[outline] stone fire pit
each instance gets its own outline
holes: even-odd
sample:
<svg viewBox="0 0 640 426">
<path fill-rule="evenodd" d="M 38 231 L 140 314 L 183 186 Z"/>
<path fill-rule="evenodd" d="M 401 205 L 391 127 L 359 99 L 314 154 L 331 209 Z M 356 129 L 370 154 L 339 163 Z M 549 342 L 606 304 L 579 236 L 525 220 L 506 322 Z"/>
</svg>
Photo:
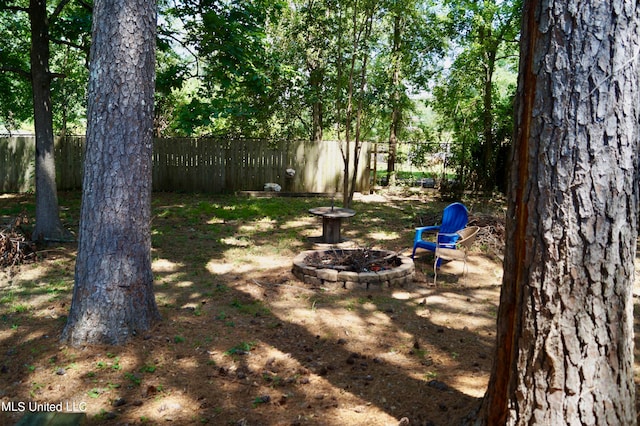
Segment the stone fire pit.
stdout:
<svg viewBox="0 0 640 426">
<path fill-rule="evenodd" d="M 310 250 L 302 252 L 294 258 L 292 272 L 299 279 L 308 284 L 326 287 L 330 289 L 353 289 L 374 290 L 386 288 L 398 288 L 407 287 L 412 284 L 415 270 L 413 260 L 408 257 L 398 255 L 394 252 L 383 250 L 367 250 L 365 261 L 358 261 L 356 266 L 346 265 L 334 260 L 336 256 L 340 258 L 353 257 L 362 258 L 361 249 L 330 249 L 326 250 Z"/>
</svg>

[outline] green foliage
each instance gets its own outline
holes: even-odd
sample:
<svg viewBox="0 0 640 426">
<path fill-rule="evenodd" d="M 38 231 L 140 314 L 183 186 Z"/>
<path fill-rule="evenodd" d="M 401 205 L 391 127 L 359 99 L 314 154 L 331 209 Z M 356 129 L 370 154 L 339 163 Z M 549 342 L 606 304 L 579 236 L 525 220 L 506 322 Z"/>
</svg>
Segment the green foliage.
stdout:
<svg viewBox="0 0 640 426">
<path fill-rule="evenodd" d="M 186 19 L 186 41 L 196 47 L 199 57 L 204 59 L 199 93 L 177 111 L 181 118 L 180 131 L 222 132 L 256 136 L 268 136 L 264 123 L 270 119 L 272 110 L 277 103 L 278 93 L 275 85 L 287 72 L 287 68 L 274 52 L 268 41 L 267 32 L 269 27 L 276 24 L 285 2 L 263 0 L 259 1 L 236 0 L 222 3 L 210 1 L 196 2 L 186 1 L 170 11 L 175 15 Z"/>
<path fill-rule="evenodd" d="M 130 372 L 126 372 L 125 374 L 124 372 L 124 377 L 130 381 L 132 385 L 137 386 L 139 386 L 141 383 L 141 378 L 139 377 L 135 374 Z"/>
<path fill-rule="evenodd" d="M 53 111 L 54 129 L 58 132 L 65 132 L 69 126 L 72 130 L 78 126 L 82 126 L 85 113 L 85 89 L 88 76 L 86 64 L 88 55 L 91 18 L 90 9 L 76 2 L 69 2 L 55 15 L 50 7 L 49 32 L 50 62 L 48 66 L 52 74 L 51 95 L 54 106 Z M 7 130 L 18 129 L 26 122 L 32 121 L 33 113 L 32 93 L 30 78 L 30 24 L 27 10 L 28 2 L 13 2 L 12 5 L 24 7 L 24 10 L 10 10 L 7 3 L 0 5 L 0 36 L 3 41 L 3 46 L 0 50 L 0 129 L 4 126 Z"/>
<path fill-rule="evenodd" d="M 254 346 L 255 346 L 255 342 L 242 342 L 234 346 L 225 352 L 225 354 L 230 355 L 243 355 L 249 353 Z"/>
<path fill-rule="evenodd" d="M 188 52 L 198 59 L 197 84 L 190 85 L 189 94 L 163 103 L 173 109 L 174 119 L 169 131 L 181 135 L 206 134 L 230 134 L 254 137 L 310 137 L 315 118 L 328 138 L 340 137 L 347 125 L 355 132 L 355 110 L 359 110 L 360 131 L 363 139 L 385 139 L 388 135 L 388 122 L 392 96 L 401 92 L 400 103 L 405 111 L 410 112 L 413 102 L 407 97 L 409 84 L 416 90 L 425 89 L 444 45 L 439 20 L 429 2 L 410 0 L 398 2 L 338 2 L 334 0 L 308 1 L 234 0 L 222 3 L 211 1 L 185 1 L 166 11 L 168 16 L 185 22 L 185 44 L 194 48 Z M 402 16 L 402 37 L 400 60 L 402 68 L 400 85 L 394 86 L 389 74 L 394 20 L 390 16 Z M 169 74 L 185 75 L 184 68 L 168 66 Z M 353 112 L 351 118 L 343 116 L 350 102 Z"/>
<path fill-rule="evenodd" d="M 16 299 L 16 298 L 15 294 L 11 291 L 8 292 L 1 297 L 0 298 L 0 304 L 12 304 Z"/>
<path fill-rule="evenodd" d="M 193 121 L 181 116 L 181 109 L 190 102 L 190 97 L 196 90 L 190 82 L 194 74 L 192 67 L 197 58 L 189 47 L 185 45 L 181 35 L 181 23 L 175 19 L 175 11 L 169 7 L 163 2 L 159 2 L 159 12 L 162 17 L 159 24 L 158 29 L 156 56 L 156 91 L 155 95 L 154 122 L 156 136 L 188 136 L 196 132 L 183 130 L 183 123 Z"/>
<path fill-rule="evenodd" d="M 0 7 L 0 36 L 3 41 L 0 50 L 0 67 L 7 71 L 0 71 L 0 129 L 15 130 L 19 128 L 21 123 L 33 115 L 30 84 L 28 79 L 29 61 L 28 53 L 30 49 L 28 42 L 29 38 L 29 22 L 27 13 L 18 13 L 14 11 L 4 10 Z"/>
<path fill-rule="evenodd" d="M 510 143 L 512 116 L 511 101 L 514 95 L 517 65 L 517 42 L 519 31 L 519 20 L 521 5 L 519 0 L 478 2 L 463 0 L 450 0 L 445 3 L 448 9 L 449 25 L 456 52 L 451 67 L 441 74 L 438 84 L 434 89 L 432 105 L 441 117 L 440 123 L 442 130 L 450 133 L 454 143 L 451 157 L 456 165 L 459 181 L 476 181 L 481 189 L 492 190 L 498 182 L 499 168 Z"/>
<path fill-rule="evenodd" d="M 145 364 L 144 366 L 140 368 L 140 372 L 145 373 L 153 373 L 156 371 L 157 367 L 155 364 Z"/>
<path fill-rule="evenodd" d="M 252 404 L 253 408 L 255 408 L 261 404 L 265 404 L 269 403 L 271 399 L 270 398 L 268 395 L 262 395 L 264 396 L 259 396 L 254 399 Z"/>
<path fill-rule="evenodd" d="M 381 109 L 381 119 L 384 123 L 380 133 L 380 137 L 388 137 L 388 126 L 393 108 L 399 108 L 402 124 L 401 131 L 406 131 L 411 116 L 415 111 L 416 105 L 410 95 L 426 89 L 440 66 L 440 61 L 445 53 L 446 39 L 442 36 L 445 32 L 445 19 L 437 13 L 437 9 L 428 3 L 414 0 L 402 0 L 389 3 L 380 23 L 380 41 L 383 48 L 374 56 L 371 82 L 375 88 L 375 98 Z M 396 68 L 399 75 L 396 83 L 392 74 Z M 405 133 L 401 139 L 406 141 L 409 136 Z"/>
<path fill-rule="evenodd" d="M 91 390 L 87 392 L 87 396 L 88 396 L 93 399 L 95 399 L 99 398 L 102 393 L 104 393 L 105 389 L 101 388 L 92 388 Z"/>
<path fill-rule="evenodd" d="M 419 166 L 428 163 L 432 153 L 442 152 L 438 144 L 451 139 L 454 147 L 450 155 L 461 179 L 474 179 L 487 164 L 484 146 L 490 146 L 492 170 L 499 169 L 511 139 L 512 100 L 515 89 L 516 53 L 521 0 L 476 2 L 469 0 L 448 0 L 437 5 L 429 0 L 364 1 L 248 0 L 184 0 L 179 2 L 159 1 L 155 111 L 155 134 L 161 136 L 233 135 L 247 137 L 310 138 L 317 120 L 325 139 L 345 138 L 347 128 L 354 139 L 357 126 L 360 140 L 388 141 L 394 110 L 398 117 L 398 137 L 401 142 L 417 142 L 408 153 L 411 163 Z M 50 23 L 51 71 L 62 77 L 51 80 L 55 131 L 82 131 L 84 126 L 88 51 L 90 43 L 91 10 L 82 2 L 69 2 Z M 33 116 L 29 78 L 29 14 L 4 10 L 0 4 L 0 35 L 4 41 L 0 53 L 0 64 L 6 71 L 0 73 L 0 128 L 17 129 Z M 431 104 L 440 117 L 439 127 L 419 120 L 425 116 L 414 94 L 432 91 Z M 486 76 L 491 74 L 491 103 L 486 103 Z M 27 6 L 23 0 L 12 3 Z"/>
<path fill-rule="evenodd" d="M 249 302 L 244 303 L 236 299 L 234 299 L 231 304 L 231 306 L 237 309 L 240 313 L 256 317 L 261 316 L 268 315 L 270 312 L 268 308 L 264 306 L 262 302 L 258 300 L 253 300 Z"/>
<path fill-rule="evenodd" d="M 60 15 L 51 21 L 50 32 L 51 46 L 52 50 L 50 65 L 52 71 L 62 75 L 62 78 L 56 78 L 52 80 L 51 92 L 54 109 L 54 129 L 58 129 L 60 133 L 82 133 L 85 127 L 86 105 L 86 90 L 88 79 L 88 61 L 90 44 L 91 24 L 91 10 L 78 2 L 70 2 L 65 7 Z"/>
</svg>

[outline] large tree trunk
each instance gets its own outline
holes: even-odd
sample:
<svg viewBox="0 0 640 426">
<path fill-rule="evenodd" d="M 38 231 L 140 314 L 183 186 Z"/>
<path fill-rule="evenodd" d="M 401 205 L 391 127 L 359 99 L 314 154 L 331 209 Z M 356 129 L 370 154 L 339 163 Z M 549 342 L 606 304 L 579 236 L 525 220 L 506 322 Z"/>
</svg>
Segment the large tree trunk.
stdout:
<svg viewBox="0 0 640 426">
<path fill-rule="evenodd" d="M 46 6 L 46 0 L 31 0 L 29 11 L 31 30 L 31 44 L 30 63 L 34 110 L 34 123 L 36 138 L 36 156 L 35 160 L 36 180 L 36 221 L 31 239 L 41 241 L 52 241 L 69 240 L 71 236 L 68 231 L 64 229 L 59 218 L 59 208 L 57 195 L 52 116 L 51 85 L 51 75 L 48 68 L 50 56 L 48 33 L 48 22 Z"/>
<path fill-rule="evenodd" d="M 155 45 L 156 21 L 155 0 L 102 0 L 94 3 L 88 110 L 88 122 L 79 243 L 72 306 L 62 339 L 76 345 L 87 343 L 121 344 L 134 335 L 150 328 L 159 316 L 153 293 L 153 277 L 151 267 L 150 210 L 151 190 L 151 157 L 152 153 Z"/>
<path fill-rule="evenodd" d="M 568 1 L 544 0 L 525 2 L 516 122 L 517 128 L 508 215 L 503 284 L 499 311 L 496 355 L 490 382 L 476 424 L 506 425 L 631 425 L 636 423 L 633 374 L 633 327 L 632 292 L 636 248 L 638 201 L 638 112 L 639 104 L 638 75 L 638 9 L 635 2 Z"/>
</svg>

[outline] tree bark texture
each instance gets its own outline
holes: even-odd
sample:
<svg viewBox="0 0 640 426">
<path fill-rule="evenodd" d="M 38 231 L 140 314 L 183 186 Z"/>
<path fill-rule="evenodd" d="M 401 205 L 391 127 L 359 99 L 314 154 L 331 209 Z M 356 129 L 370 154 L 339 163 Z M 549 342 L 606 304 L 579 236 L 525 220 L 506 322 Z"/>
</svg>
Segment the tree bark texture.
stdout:
<svg viewBox="0 0 640 426">
<path fill-rule="evenodd" d="M 137 333 L 148 329 L 160 318 L 154 298 L 151 264 L 150 214 L 151 186 L 151 159 L 152 153 L 156 12 L 154 0 L 95 0 L 94 5 L 89 91 L 87 140 L 78 252 L 72 306 L 62 339 L 76 345 L 87 343 L 121 344 Z"/>
<path fill-rule="evenodd" d="M 69 232 L 62 226 L 59 216 L 59 206 L 57 197 L 55 164 L 51 91 L 51 75 L 49 71 L 50 50 L 48 32 L 49 27 L 46 6 L 46 0 L 31 0 L 29 8 L 31 35 L 30 67 L 33 97 L 34 117 L 34 125 L 36 137 L 36 156 L 35 160 L 36 180 L 36 216 L 32 239 L 38 241 L 56 241 L 67 240 L 71 238 Z"/>
<path fill-rule="evenodd" d="M 525 0 L 516 121 L 516 133 L 511 176 L 503 284 L 499 310 L 496 357 L 489 386 L 475 424 L 494 425 L 631 425 L 636 423 L 633 371 L 633 318 L 632 293 L 637 236 L 639 107 L 638 58 L 640 35 L 638 29 L 639 8 L 635 1 L 589 1 Z"/>
</svg>

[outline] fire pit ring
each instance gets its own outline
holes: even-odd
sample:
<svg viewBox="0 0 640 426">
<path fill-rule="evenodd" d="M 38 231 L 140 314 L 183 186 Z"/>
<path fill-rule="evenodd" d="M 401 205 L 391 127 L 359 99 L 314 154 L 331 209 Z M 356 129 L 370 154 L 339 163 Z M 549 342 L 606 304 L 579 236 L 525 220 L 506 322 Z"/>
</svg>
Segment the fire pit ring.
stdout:
<svg viewBox="0 0 640 426">
<path fill-rule="evenodd" d="M 310 285 L 326 287 L 330 289 L 367 290 L 380 290 L 386 288 L 404 288 L 412 286 L 415 270 L 413 260 L 408 257 L 397 255 L 395 265 L 390 268 L 376 271 L 372 270 L 361 272 L 356 272 L 345 270 L 340 270 L 328 267 L 316 266 L 307 263 L 307 259 L 314 254 L 321 255 L 338 252 L 346 254 L 360 249 L 331 249 L 327 250 L 308 250 L 300 253 L 294 258 L 292 272 L 296 278 Z M 394 252 L 383 250 L 373 250 L 379 257 L 394 256 Z"/>
</svg>

